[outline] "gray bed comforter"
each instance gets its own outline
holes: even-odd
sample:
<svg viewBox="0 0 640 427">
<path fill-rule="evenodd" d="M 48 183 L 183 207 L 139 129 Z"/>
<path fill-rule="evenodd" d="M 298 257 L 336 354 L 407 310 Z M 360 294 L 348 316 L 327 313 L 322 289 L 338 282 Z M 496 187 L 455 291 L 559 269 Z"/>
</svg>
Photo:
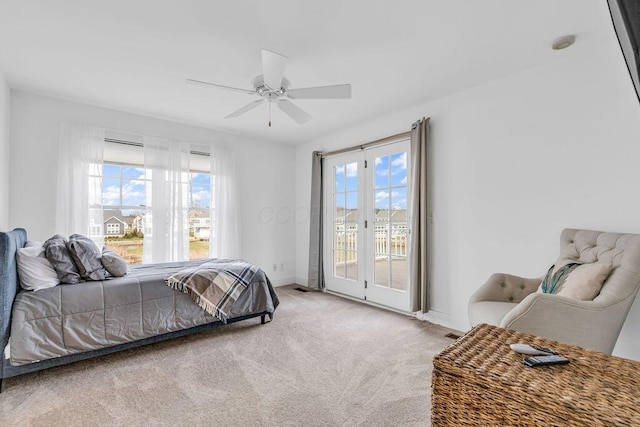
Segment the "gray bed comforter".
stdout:
<svg viewBox="0 0 640 427">
<path fill-rule="evenodd" d="M 71 354 L 102 348 L 216 321 L 219 319 L 206 313 L 186 294 L 173 290 L 165 284 L 165 278 L 184 268 L 196 266 L 210 260 L 198 260 L 185 262 L 130 266 L 129 273 L 124 277 L 101 281 L 90 281 L 72 285 L 62 285 L 34 292 L 24 291 L 18 294 L 13 305 L 10 342 L 11 365 L 20 365 Z M 247 290 L 242 293 L 231 309 L 229 318 L 264 312 L 273 313 L 278 302 L 272 287 L 263 271 L 259 270 Z"/>
</svg>

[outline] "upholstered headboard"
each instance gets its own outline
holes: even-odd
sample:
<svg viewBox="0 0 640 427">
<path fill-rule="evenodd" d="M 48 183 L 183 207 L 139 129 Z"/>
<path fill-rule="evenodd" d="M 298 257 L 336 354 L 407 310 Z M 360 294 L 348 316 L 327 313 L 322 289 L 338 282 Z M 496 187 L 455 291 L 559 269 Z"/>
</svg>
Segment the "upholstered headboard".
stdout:
<svg viewBox="0 0 640 427">
<path fill-rule="evenodd" d="M 640 279 L 640 234 L 624 234 L 574 229 L 566 229 L 561 233 L 560 244 L 560 256 L 556 262 L 556 266 L 571 262 L 588 263 L 598 262 L 611 263 L 615 268 L 606 281 L 598 297 L 594 301 L 608 300 L 613 298 L 619 300 L 624 299 L 636 290 Z"/>
<path fill-rule="evenodd" d="M 27 240 L 27 234 L 24 229 L 18 228 L 10 232 L 0 232 L 0 336 L 0 354 L 3 352 L 9 338 L 10 330 L 10 323 L 12 306 L 17 293 L 20 288 L 17 270 L 16 259 L 17 249 L 24 247 Z"/>
</svg>

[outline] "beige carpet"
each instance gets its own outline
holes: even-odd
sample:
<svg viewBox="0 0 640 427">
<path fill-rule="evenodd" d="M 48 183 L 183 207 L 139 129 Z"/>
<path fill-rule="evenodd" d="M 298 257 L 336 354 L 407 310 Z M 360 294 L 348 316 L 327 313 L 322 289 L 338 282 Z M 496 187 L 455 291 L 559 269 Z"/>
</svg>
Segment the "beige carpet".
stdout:
<svg viewBox="0 0 640 427">
<path fill-rule="evenodd" d="M 401 315 L 319 292 L 299 292 L 290 287 L 276 288 L 281 301 L 273 322 L 263 325 L 256 319 L 197 334 L 65 366 L 7 379 L 0 397 L 0 425 L 66 426 L 73 425 L 193 425 L 247 426 L 258 425 L 429 425 L 432 356 L 453 341 L 443 336 L 450 330 Z"/>
</svg>

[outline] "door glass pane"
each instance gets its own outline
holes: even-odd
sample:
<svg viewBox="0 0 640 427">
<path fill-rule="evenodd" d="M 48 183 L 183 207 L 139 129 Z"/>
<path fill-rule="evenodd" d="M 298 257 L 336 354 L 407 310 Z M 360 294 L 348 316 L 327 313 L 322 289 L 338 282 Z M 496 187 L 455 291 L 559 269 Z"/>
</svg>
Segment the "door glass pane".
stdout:
<svg viewBox="0 0 640 427">
<path fill-rule="evenodd" d="M 400 152 L 389 155 L 376 157 L 373 195 L 374 201 L 375 223 L 373 256 L 374 260 L 374 283 L 378 286 L 407 291 L 407 234 L 407 152 Z"/>
<path fill-rule="evenodd" d="M 344 249 L 343 240 L 344 242 L 344 233 L 345 225 L 340 223 L 336 223 L 335 225 L 334 223 L 334 245 L 333 247 L 334 251 L 343 251 Z"/>
<path fill-rule="evenodd" d="M 347 223 L 345 227 L 344 249 L 348 251 L 357 251 L 357 223 Z"/>
<path fill-rule="evenodd" d="M 387 212 L 390 206 L 390 196 L 389 192 L 385 189 L 386 190 L 376 190 L 374 195 L 375 201 L 376 218 L 387 215 Z M 385 218 L 384 220 L 386 221 L 389 219 Z M 386 211 L 384 212 L 378 212 L 380 211 Z"/>
<path fill-rule="evenodd" d="M 407 222 L 401 223 L 391 223 L 390 250 L 390 254 L 397 255 L 406 256 L 407 254 L 408 235 L 407 230 Z"/>
<path fill-rule="evenodd" d="M 389 223 L 383 222 L 376 222 L 375 226 L 374 237 L 374 256 L 381 255 L 385 255 L 389 254 L 389 249 L 388 245 L 389 241 L 388 237 L 389 229 Z"/>
<path fill-rule="evenodd" d="M 344 255 L 344 251 L 340 250 L 334 250 L 334 276 L 344 278 L 345 276 L 345 268 Z"/>
<path fill-rule="evenodd" d="M 406 291 L 407 289 L 408 277 L 407 272 L 408 274 L 407 257 L 392 257 L 391 266 L 391 287 L 395 289 L 400 290 Z"/>
<path fill-rule="evenodd" d="M 347 192 L 346 195 L 346 203 L 345 222 L 357 222 L 359 218 L 358 217 L 358 192 Z"/>
<path fill-rule="evenodd" d="M 389 169 L 388 165 L 389 161 L 389 156 L 384 156 L 382 157 L 376 157 L 375 160 L 375 188 L 384 188 L 388 187 L 389 183 Z"/>
<path fill-rule="evenodd" d="M 347 251 L 346 254 L 346 275 L 347 279 L 357 280 L 358 274 L 357 252 Z"/>
<path fill-rule="evenodd" d="M 391 186 L 407 186 L 407 155 L 406 151 L 401 153 L 396 153 L 391 156 Z"/>
<path fill-rule="evenodd" d="M 345 193 L 339 193 L 335 195 L 335 205 L 334 222 L 341 223 L 345 221 Z"/>
<path fill-rule="evenodd" d="M 407 197 L 407 187 L 396 187 L 391 190 L 390 199 L 390 203 L 395 213 L 391 215 L 391 221 L 406 221 Z M 405 219 L 398 219 L 402 217 Z"/>
<path fill-rule="evenodd" d="M 358 165 L 355 161 L 354 163 L 350 163 L 345 165 L 346 179 L 346 191 L 358 191 Z"/>
<path fill-rule="evenodd" d="M 335 191 L 338 192 L 343 192 L 345 189 L 345 182 L 344 165 L 340 165 L 340 166 L 335 167 Z"/>
<path fill-rule="evenodd" d="M 356 162 L 334 167 L 334 180 L 335 184 L 334 195 L 334 272 L 334 277 L 357 280 L 357 258 L 358 218 L 359 214 L 358 205 L 358 166 Z"/>
<path fill-rule="evenodd" d="M 374 276 L 374 284 L 378 286 L 389 287 L 389 276 L 390 260 L 388 256 L 380 255 L 375 257 Z"/>
</svg>

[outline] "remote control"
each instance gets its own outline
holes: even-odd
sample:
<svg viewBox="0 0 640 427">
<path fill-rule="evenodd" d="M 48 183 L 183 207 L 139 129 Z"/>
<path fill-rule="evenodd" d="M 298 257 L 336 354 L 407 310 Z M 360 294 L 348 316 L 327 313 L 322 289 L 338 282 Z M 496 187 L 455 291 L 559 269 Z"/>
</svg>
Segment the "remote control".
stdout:
<svg viewBox="0 0 640 427">
<path fill-rule="evenodd" d="M 518 343 L 520 344 L 511 344 L 510 347 L 512 350 L 518 353 L 530 355 L 534 356 L 557 355 L 557 352 L 548 348 L 538 346 L 534 345 L 524 344 Z"/>
<path fill-rule="evenodd" d="M 523 363 L 528 366 L 532 367 L 548 365 L 563 364 L 568 364 L 569 360 L 564 357 L 556 355 L 548 355 L 546 356 L 536 356 L 528 357 L 523 359 Z"/>
</svg>

